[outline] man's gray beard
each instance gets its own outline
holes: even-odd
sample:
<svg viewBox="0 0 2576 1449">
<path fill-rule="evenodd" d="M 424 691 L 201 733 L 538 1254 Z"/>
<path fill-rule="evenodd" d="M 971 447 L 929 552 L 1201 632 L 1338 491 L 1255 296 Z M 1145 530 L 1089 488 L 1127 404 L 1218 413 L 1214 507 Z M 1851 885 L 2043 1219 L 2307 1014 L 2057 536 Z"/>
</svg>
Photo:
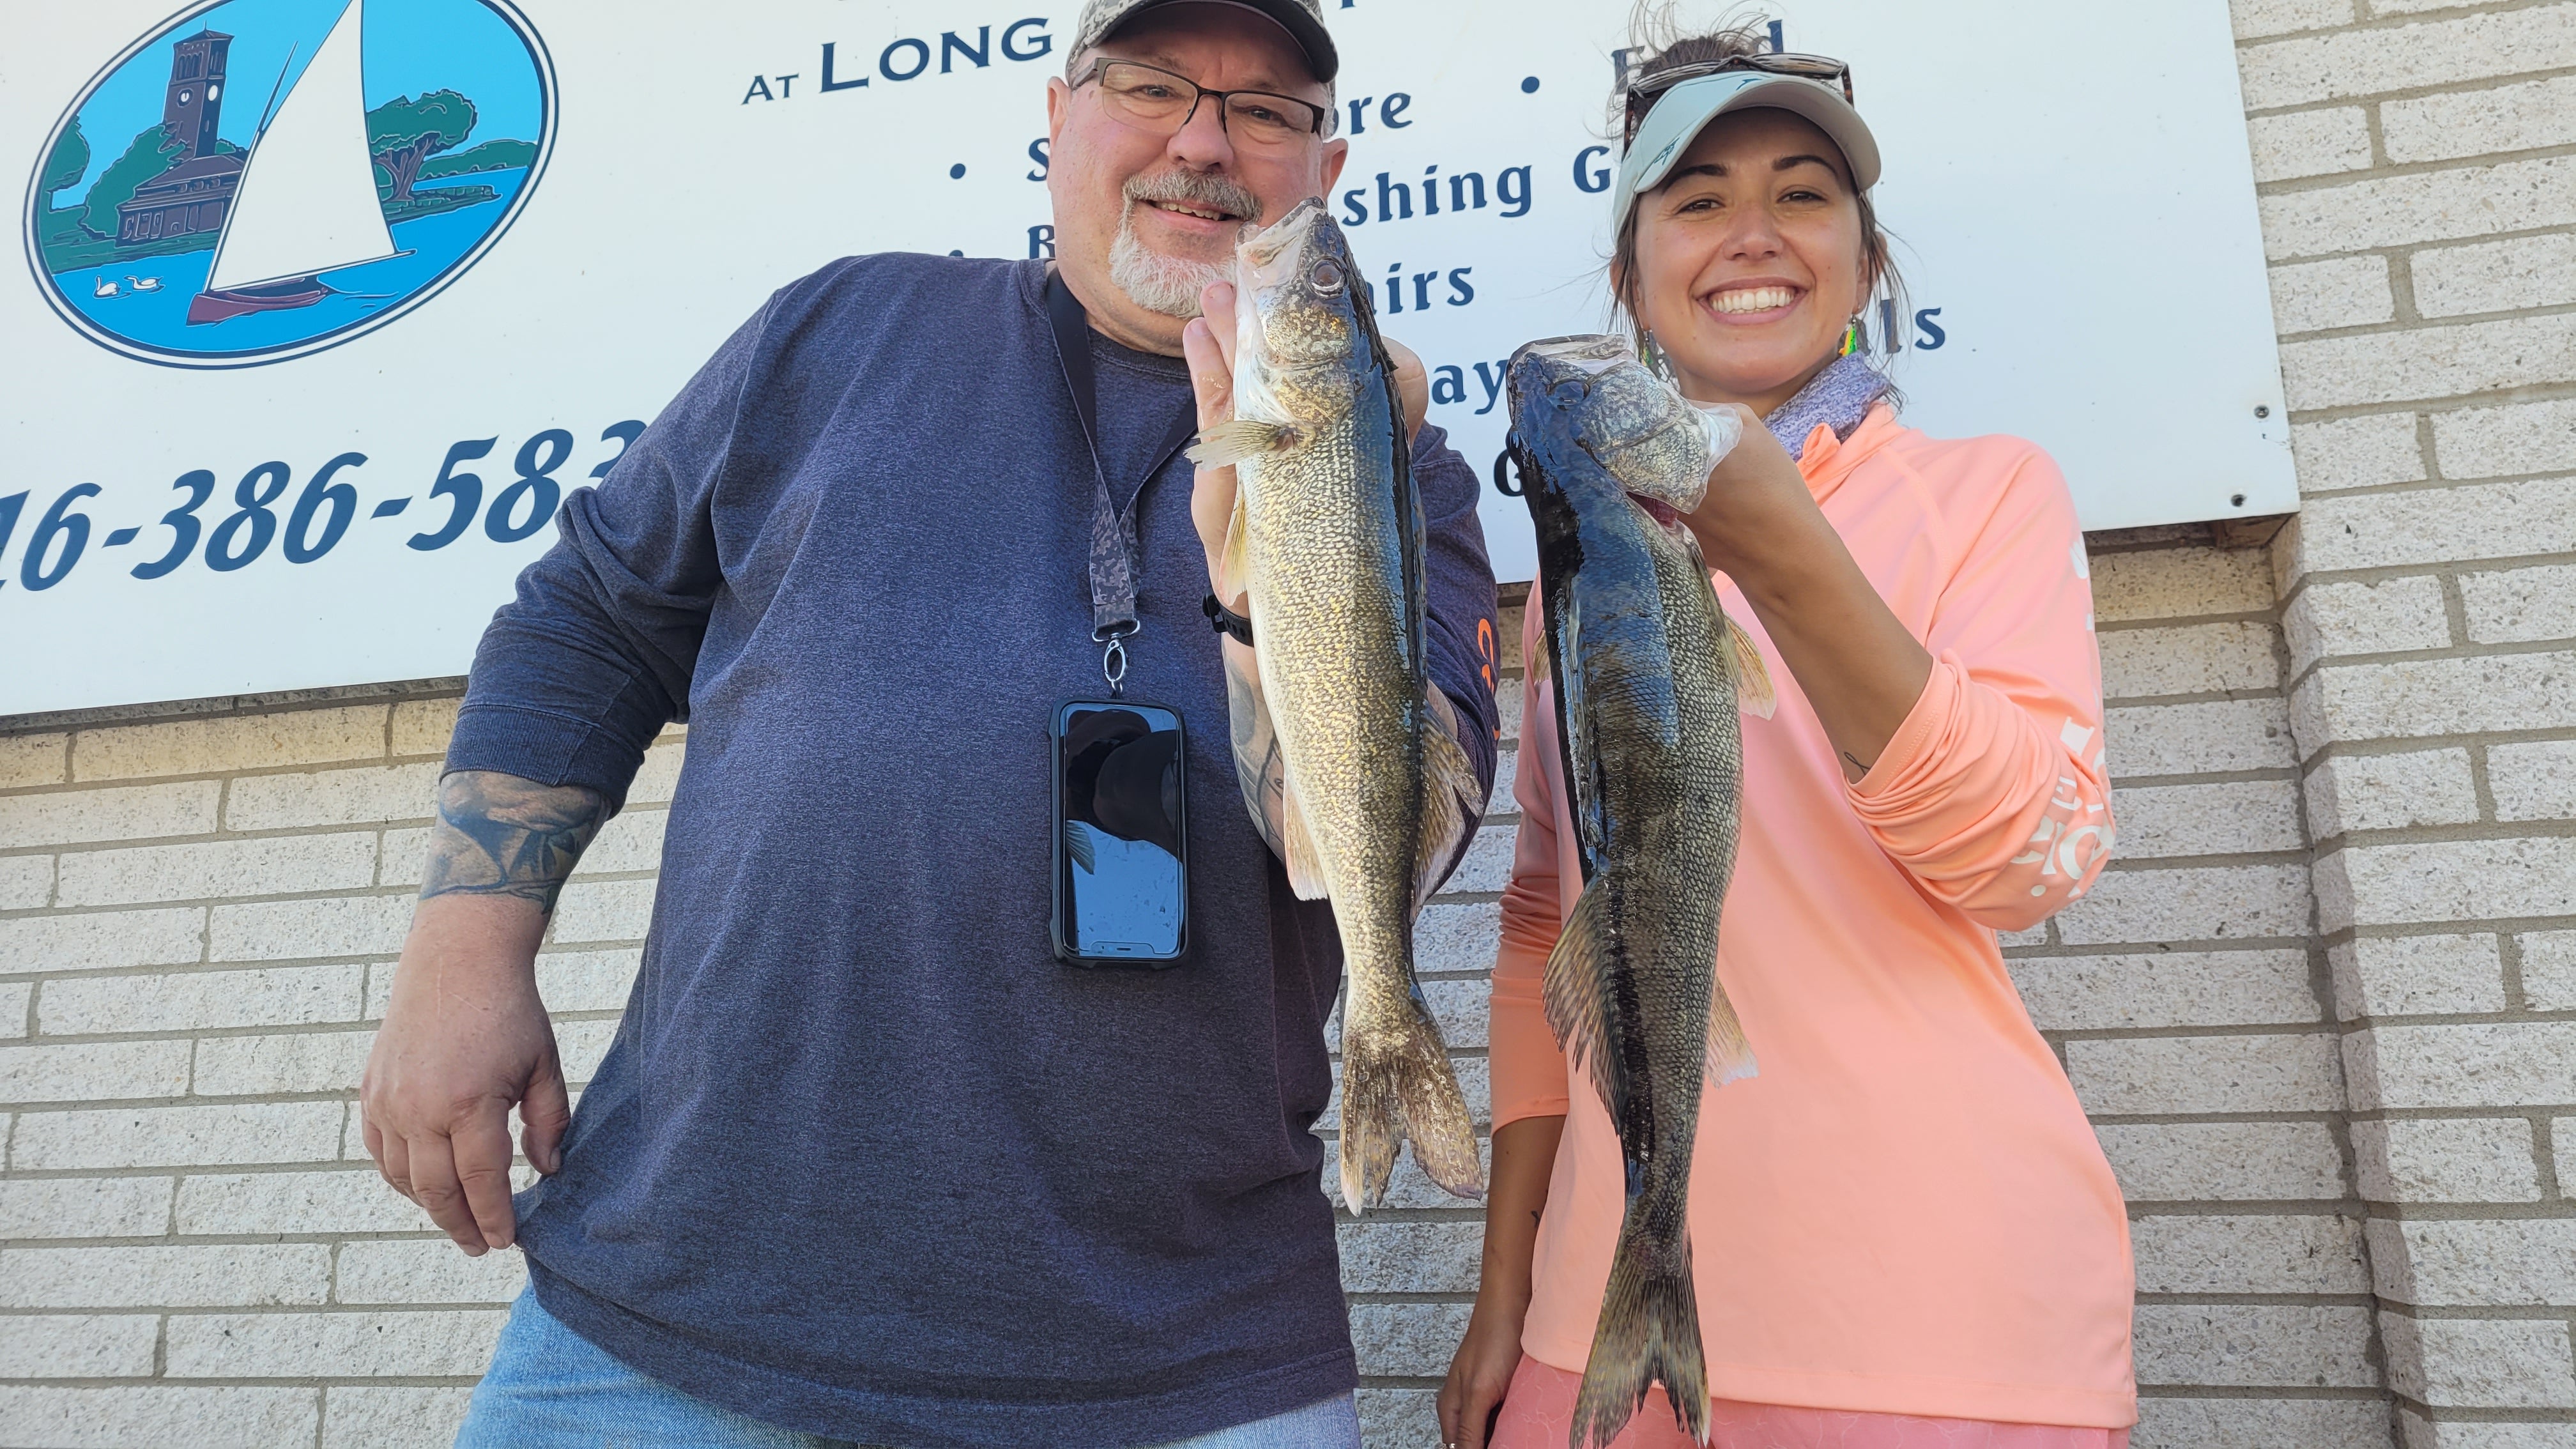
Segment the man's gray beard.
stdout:
<svg viewBox="0 0 2576 1449">
<path fill-rule="evenodd" d="M 1139 203 L 1147 199 L 1196 203 L 1244 217 L 1246 230 L 1260 221 L 1260 199 L 1227 178 L 1174 170 L 1158 176 L 1131 178 L 1123 188 L 1125 204 L 1109 257 L 1111 281 L 1136 304 L 1154 312 L 1185 320 L 1201 315 L 1200 296 L 1207 286 L 1235 279 L 1233 259 L 1211 262 L 1174 257 L 1153 250 L 1136 237 L 1132 218 Z"/>
</svg>

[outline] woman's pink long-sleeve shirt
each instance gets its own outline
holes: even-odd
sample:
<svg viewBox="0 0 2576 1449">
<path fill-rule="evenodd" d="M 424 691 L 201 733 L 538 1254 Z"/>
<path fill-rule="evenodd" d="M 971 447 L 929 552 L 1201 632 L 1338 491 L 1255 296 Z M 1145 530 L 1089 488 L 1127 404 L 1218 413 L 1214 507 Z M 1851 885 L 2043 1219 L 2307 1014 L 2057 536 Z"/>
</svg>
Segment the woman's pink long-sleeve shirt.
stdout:
<svg viewBox="0 0 2576 1449">
<path fill-rule="evenodd" d="M 1722 923 L 1717 969 L 1755 1050 L 1760 1072 L 1704 1096 L 1691 1183 L 1690 1227 L 1711 1394 L 1724 1400 L 2110 1429 L 2135 1420 L 2130 1351 L 2132 1274 L 2122 1197 L 2063 1071 L 2028 1019 L 2001 961 L 1994 932 L 2029 928 L 2085 892 L 2111 849 L 2099 668 L 2081 533 L 2060 472 L 2038 447 L 2013 437 L 1932 440 L 1879 406 L 1846 441 L 1819 427 L 1799 464 L 1817 501 L 1875 588 L 1937 661 L 1924 693 L 1867 777 L 1848 785 L 1820 723 L 1739 591 L 1717 579 L 1725 610 L 1761 640 L 1780 701 L 1772 719 L 1744 715 L 1742 839 Z M 1580 887 L 1549 683 L 1528 681 L 1516 795 L 1524 811 L 1492 989 L 1493 1121 L 1568 1115 L 1537 1243 L 1524 1350 L 1544 1363 L 1580 1371 L 1588 1354 L 1621 1214 L 1623 1176 L 1616 1132 L 1589 1080 L 1573 1081 L 1540 1006 L 1543 968 Z"/>
</svg>

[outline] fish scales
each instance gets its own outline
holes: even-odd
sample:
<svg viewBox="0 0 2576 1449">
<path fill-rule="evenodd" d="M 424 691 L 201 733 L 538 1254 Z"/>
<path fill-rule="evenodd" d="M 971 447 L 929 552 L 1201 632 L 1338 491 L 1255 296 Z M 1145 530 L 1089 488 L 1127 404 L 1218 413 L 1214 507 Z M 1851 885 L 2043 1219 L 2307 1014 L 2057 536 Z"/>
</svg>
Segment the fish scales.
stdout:
<svg viewBox="0 0 2576 1449">
<path fill-rule="evenodd" d="M 1298 895 L 1330 897 L 1345 956 L 1340 1154 L 1344 1199 L 1355 1213 L 1381 1201 L 1402 1141 L 1435 1183 L 1464 1197 L 1481 1194 L 1482 1167 L 1470 1114 L 1414 971 L 1412 929 L 1421 902 L 1482 805 L 1472 764 L 1430 715 L 1424 622 L 1424 528 L 1390 366 L 1345 240 L 1319 202 L 1308 201 L 1241 245 L 1234 422 L 1210 429 L 1192 456 L 1202 464 L 1237 463 L 1239 538 L 1223 567 L 1247 586 L 1261 681 L 1284 764 L 1286 858 Z"/>
<path fill-rule="evenodd" d="M 1571 1445 L 1608 1444 L 1661 1381 L 1685 1430 L 1705 1441 L 1709 1400 L 1688 1239 L 1688 1188 L 1702 1097 L 1707 1088 L 1752 1072 L 1752 1056 L 1714 970 L 1721 909 L 1736 850 L 1741 792 L 1740 643 L 1720 610 L 1694 539 L 1629 495 L 1695 503 L 1714 462 L 1713 442 L 1690 407 L 1609 337 L 1534 342 L 1516 353 L 1508 369 L 1514 436 L 1539 542 L 1543 636 L 1583 889 L 1549 964 L 1543 992 L 1550 1025 L 1594 1085 L 1620 1134 L 1628 1197 L 1598 1326 L 1575 1408 Z"/>
</svg>

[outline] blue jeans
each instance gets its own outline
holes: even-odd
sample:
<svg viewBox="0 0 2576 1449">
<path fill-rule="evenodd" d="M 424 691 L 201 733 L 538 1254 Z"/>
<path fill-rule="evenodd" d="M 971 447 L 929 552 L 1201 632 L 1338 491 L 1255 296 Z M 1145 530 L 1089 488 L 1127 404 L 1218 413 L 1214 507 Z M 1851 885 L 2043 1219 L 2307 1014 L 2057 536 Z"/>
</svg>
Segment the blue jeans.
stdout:
<svg viewBox="0 0 2576 1449">
<path fill-rule="evenodd" d="M 855 1449 L 842 1441 L 780 1428 L 686 1395 L 634 1370 L 560 1323 L 539 1305 L 532 1290 L 524 1290 L 513 1306 L 489 1369 L 474 1393 L 455 1449 Z M 1181 1441 L 1161 1449 L 1359 1449 L 1360 1435 L 1354 1399 L 1344 1395 L 1269 1418 Z"/>
</svg>

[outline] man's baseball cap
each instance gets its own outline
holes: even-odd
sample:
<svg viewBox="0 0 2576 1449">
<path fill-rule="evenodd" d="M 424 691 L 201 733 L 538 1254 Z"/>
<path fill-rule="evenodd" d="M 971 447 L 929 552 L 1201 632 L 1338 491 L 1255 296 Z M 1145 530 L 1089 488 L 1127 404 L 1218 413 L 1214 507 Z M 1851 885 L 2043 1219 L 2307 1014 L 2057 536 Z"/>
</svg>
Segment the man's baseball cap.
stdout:
<svg viewBox="0 0 2576 1449">
<path fill-rule="evenodd" d="M 1110 34 L 1146 10 L 1173 3 L 1204 3 L 1228 5 L 1264 16 L 1283 28 L 1301 49 L 1317 82 L 1332 83 L 1338 69 L 1337 53 L 1321 16 L 1321 0 L 1088 0 L 1070 52 L 1077 56 L 1106 40 Z"/>
<path fill-rule="evenodd" d="M 1751 70 L 1729 70 L 1680 81 L 1662 94 L 1642 122 L 1621 161 L 1613 203 L 1613 230 L 1623 227 L 1638 196 L 1662 183 L 1698 134 L 1721 114 L 1757 108 L 1786 109 L 1815 124 L 1842 150 L 1856 188 L 1865 191 L 1880 178 L 1881 161 L 1874 137 L 1856 110 L 1835 87 L 1802 77 Z"/>
</svg>

